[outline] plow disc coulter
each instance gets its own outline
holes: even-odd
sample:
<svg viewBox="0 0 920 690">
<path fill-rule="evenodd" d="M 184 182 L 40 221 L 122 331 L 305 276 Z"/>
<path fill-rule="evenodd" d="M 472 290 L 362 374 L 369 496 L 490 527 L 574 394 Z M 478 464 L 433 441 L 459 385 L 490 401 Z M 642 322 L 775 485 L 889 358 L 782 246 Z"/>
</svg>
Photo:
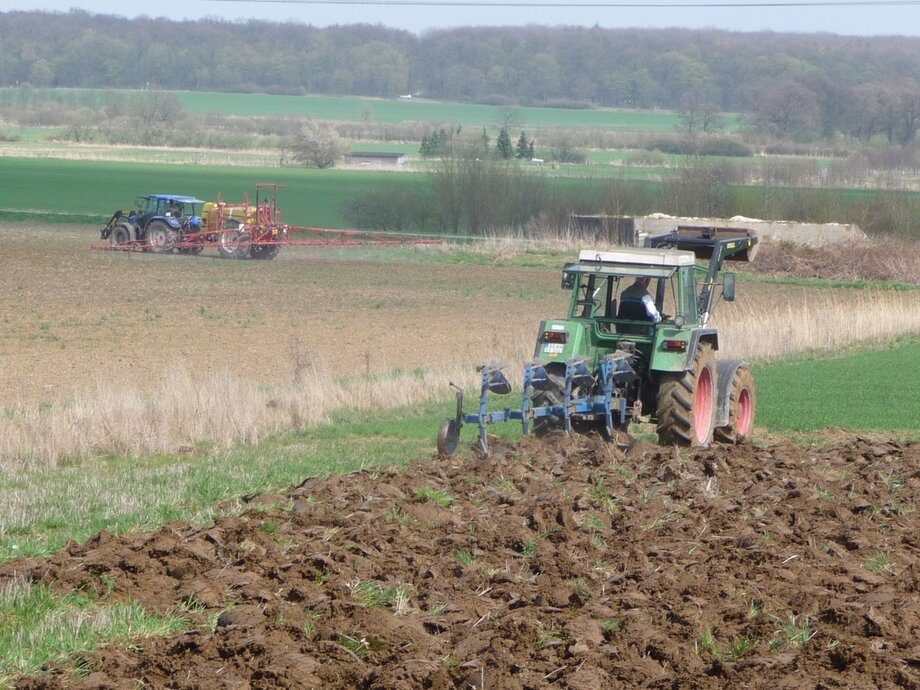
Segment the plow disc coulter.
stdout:
<svg viewBox="0 0 920 690">
<path fill-rule="evenodd" d="M 252 204 L 246 195 L 243 203 L 228 203 L 219 198 L 216 202 L 206 202 L 191 196 L 155 194 L 137 198 L 135 210 L 117 210 L 101 232 L 101 239 L 108 243 L 92 245 L 94 250 L 135 251 L 161 253 L 200 254 L 204 249 L 213 248 L 224 259 L 274 259 L 283 246 L 359 245 L 364 244 L 421 244 L 440 243 L 437 239 L 411 237 L 381 233 L 330 229 L 283 224 L 277 201 L 278 192 L 284 186 L 266 183 L 256 185 L 256 196 Z"/>
<path fill-rule="evenodd" d="M 437 440 L 439 453 L 449 456 L 458 449 L 463 424 L 478 425 L 480 449 L 488 455 L 487 425 L 497 422 L 520 421 L 524 435 L 558 430 L 564 433 L 596 431 L 612 441 L 634 421 L 654 421 L 660 444 L 705 448 L 714 439 L 735 443 L 748 438 L 753 430 L 756 399 L 754 380 L 745 361 L 716 359 L 720 334 L 708 325 L 718 285 L 726 302 L 735 300 L 734 273 L 719 274 L 724 260 L 751 261 L 756 253 L 757 238 L 745 230 L 681 227 L 671 233 L 648 238 L 642 249 L 582 250 L 577 261 L 563 267 L 562 288 L 571 293 L 568 317 L 540 323 L 533 361 L 524 367 L 521 407 L 496 407 L 492 395 L 508 395 L 512 387 L 496 363 L 479 368 L 482 374 L 478 413 L 463 413 L 463 392 L 456 385 L 456 415 L 441 422 Z M 696 266 L 696 259 L 709 259 L 708 266 Z"/>
</svg>

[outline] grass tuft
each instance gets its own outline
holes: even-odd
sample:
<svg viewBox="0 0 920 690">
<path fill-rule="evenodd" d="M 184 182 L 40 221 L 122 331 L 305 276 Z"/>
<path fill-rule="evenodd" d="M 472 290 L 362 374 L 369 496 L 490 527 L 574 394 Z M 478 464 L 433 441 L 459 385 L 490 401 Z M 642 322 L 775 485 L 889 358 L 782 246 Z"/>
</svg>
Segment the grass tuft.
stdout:
<svg viewBox="0 0 920 690">
<path fill-rule="evenodd" d="M 134 639 L 151 636 L 171 636 L 189 627 L 192 623 L 183 616 L 150 614 L 135 602 L 122 602 L 111 605 L 99 605 L 87 593 L 76 591 L 63 595 L 55 593 L 48 586 L 12 579 L 0 591 L 0 688 L 8 686 L 14 677 L 39 673 L 46 664 L 54 663 L 72 667 L 78 673 L 90 671 L 84 656 L 107 642 L 127 643 Z"/>
</svg>

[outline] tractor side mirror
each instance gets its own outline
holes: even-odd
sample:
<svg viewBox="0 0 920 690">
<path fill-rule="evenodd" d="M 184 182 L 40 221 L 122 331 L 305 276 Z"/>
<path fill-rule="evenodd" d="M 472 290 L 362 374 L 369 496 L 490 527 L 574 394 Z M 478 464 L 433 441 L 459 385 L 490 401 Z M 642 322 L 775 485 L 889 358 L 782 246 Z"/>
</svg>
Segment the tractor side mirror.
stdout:
<svg viewBox="0 0 920 690">
<path fill-rule="evenodd" d="M 561 288 L 565 290 L 570 290 L 574 287 L 576 279 L 576 273 L 564 272 L 562 278 L 561 284 Z"/>
<path fill-rule="evenodd" d="M 722 296 L 725 301 L 730 302 L 735 301 L 735 274 L 730 272 L 723 274 L 723 292 Z"/>
</svg>

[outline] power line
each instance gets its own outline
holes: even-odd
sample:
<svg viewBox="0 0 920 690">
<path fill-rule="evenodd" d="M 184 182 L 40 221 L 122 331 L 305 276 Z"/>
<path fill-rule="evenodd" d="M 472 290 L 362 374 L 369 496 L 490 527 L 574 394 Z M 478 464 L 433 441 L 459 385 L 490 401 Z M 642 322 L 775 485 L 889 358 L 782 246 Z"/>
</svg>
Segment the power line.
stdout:
<svg viewBox="0 0 920 690">
<path fill-rule="evenodd" d="M 462 0 L 455 2 L 444 0 L 205 0 L 211 2 L 258 4 L 353 5 L 459 7 L 597 8 L 631 8 L 635 9 L 674 8 L 716 8 L 723 9 L 746 8 L 831 7 L 847 7 L 916 6 L 920 5 L 920 0 L 770 0 L 762 2 L 660 2 L 586 2 L 582 0 L 570 3 L 554 2 L 536 2 L 529 0 L 514 2 L 503 0 Z"/>
</svg>

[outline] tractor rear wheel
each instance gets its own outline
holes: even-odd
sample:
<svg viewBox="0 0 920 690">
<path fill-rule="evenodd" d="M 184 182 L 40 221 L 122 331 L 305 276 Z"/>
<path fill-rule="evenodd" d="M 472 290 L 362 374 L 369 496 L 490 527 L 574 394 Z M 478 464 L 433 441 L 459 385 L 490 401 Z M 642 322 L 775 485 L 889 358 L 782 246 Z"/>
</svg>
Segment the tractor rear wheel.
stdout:
<svg viewBox="0 0 920 690">
<path fill-rule="evenodd" d="M 662 375 L 657 400 L 657 427 L 659 443 L 663 445 L 675 445 L 683 447 L 707 447 L 712 440 L 715 415 L 716 391 L 716 365 L 711 347 L 707 344 L 699 344 L 693 365 L 687 372 Z"/>
<path fill-rule="evenodd" d="M 154 220 L 148 225 L 146 230 L 147 244 L 150 251 L 156 253 L 169 253 L 173 251 L 176 243 L 176 232 L 166 223 L 159 220 Z"/>
<path fill-rule="evenodd" d="M 753 429 L 756 406 L 756 391 L 752 373 L 747 367 L 743 366 L 737 368 L 734 372 L 729 393 L 729 419 L 727 425 L 715 429 L 715 439 L 727 443 L 738 443 L 749 437 Z"/>
</svg>

